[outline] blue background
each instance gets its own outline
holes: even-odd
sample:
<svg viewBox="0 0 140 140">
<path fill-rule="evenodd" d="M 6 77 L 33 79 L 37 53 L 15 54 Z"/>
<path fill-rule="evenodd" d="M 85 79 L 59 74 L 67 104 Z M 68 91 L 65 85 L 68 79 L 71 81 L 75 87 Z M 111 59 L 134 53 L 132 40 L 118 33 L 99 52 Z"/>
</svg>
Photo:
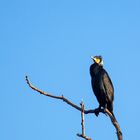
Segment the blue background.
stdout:
<svg viewBox="0 0 140 140">
<path fill-rule="evenodd" d="M 139 109 L 140 103 L 140 95 L 139 91 L 140 85 L 139 81 L 140 77 L 139 73 L 140 69 L 140 0 L 122 0 L 114 1 L 108 0 L 106 1 L 102 0 L 98 1 L 92 0 L 34 0 L 13 0 L 11 1 L 5 0 L 0 2 L 0 63 L 1 67 L 0 71 L 1 79 L 0 108 L 0 139 L 3 140 L 52 140 L 60 139 L 65 140 L 75 140 L 80 139 L 75 135 L 81 132 L 81 117 L 79 112 L 61 101 L 48 98 L 35 92 L 28 87 L 25 81 L 25 75 L 28 75 L 32 83 L 37 87 L 45 91 L 48 91 L 56 95 L 63 95 L 78 105 L 84 99 L 86 109 L 92 109 L 98 106 L 96 99 L 92 92 L 90 82 L 89 67 L 92 63 L 90 55 L 102 55 L 104 59 L 104 67 L 108 72 L 114 84 L 115 90 L 114 112 L 120 124 L 123 134 L 125 140 L 139 139 L 140 121 L 139 123 L 140 113 Z M 85 115 L 85 120 L 86 134 L 96 140 L 104 139 L 117 140 L 114 127 L 112 125 L 109 118 L 102 114 L 97 118 L 94 114 Z"/>
</svg>

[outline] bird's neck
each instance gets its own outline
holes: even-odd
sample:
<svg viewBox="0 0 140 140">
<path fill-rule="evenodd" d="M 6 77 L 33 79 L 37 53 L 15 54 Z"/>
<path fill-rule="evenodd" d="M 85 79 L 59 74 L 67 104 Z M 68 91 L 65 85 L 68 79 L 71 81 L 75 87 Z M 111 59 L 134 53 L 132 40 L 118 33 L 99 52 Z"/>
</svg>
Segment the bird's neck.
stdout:
<svg viewBox="0 0 140 140">
<path fill-rule="evenodd" d="M 92 64 L 90 68 L 90 72 L 91 76 L 96 76 L 94 75 L 98 74 L 99 71 L 103 69 L 103 66 L 101 65 L 99 65 L 95 63 L 93 64 Z"/>
</svg>

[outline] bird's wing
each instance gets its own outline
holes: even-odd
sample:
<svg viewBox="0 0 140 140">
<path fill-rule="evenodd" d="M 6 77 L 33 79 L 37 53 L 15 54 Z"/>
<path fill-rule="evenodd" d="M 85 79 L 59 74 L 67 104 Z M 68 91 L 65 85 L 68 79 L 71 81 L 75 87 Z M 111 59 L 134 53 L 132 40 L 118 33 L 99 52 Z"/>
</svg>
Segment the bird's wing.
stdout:
<svg viewBox="0 0 140 140">
<path fill-rule="evenodd" d="M 102 79 L 103 81 L 104 91 L 105 89 L 104 93 L 105 91 L 107 98 L 111 103 L 114 99 L 114 88 L 110 78 L 106 71 L 104 71 L 103 74 Z"/>
</svg>

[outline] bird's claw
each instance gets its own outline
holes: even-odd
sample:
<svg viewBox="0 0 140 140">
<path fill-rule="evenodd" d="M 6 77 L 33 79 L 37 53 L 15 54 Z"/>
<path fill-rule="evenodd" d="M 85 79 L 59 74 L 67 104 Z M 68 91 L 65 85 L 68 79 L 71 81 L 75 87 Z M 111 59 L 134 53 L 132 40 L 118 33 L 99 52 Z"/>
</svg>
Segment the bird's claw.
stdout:
<svg viewBox="0 0 140 140">
<path fill-rule="evenodd" d="M 100 110 L 101 109 L 97 108 L 95 110 L 95 115 L 98 117 Z"/>
</svg>

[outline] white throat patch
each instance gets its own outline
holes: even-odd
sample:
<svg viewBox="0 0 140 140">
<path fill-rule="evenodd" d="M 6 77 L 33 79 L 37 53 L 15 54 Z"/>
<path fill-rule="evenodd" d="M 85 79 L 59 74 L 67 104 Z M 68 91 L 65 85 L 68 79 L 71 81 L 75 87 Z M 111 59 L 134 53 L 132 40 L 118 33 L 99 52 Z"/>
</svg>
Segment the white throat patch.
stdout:
<svg viewBox="0 0 140 140">
<path fill-rule="evenodd" d="M 101 66 L 103 66 L 104 62 L 103 64 L 103 59 L 100 63 Z"/>
</svg>

